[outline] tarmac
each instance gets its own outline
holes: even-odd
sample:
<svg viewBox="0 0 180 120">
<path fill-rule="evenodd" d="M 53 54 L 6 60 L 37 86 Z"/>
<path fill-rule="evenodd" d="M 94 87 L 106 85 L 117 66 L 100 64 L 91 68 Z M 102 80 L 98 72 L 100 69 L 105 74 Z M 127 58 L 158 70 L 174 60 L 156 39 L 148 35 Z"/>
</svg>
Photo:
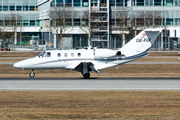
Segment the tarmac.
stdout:
<svg viewBox="0 0 180 120">
<path fill-rule="evenodd" d="M 180 79 L 178 78 L 91 78 L 89 79 L 77 78 L 30 78 L 0 78 L 0 91 L 180 91 Z"/>
</svg>

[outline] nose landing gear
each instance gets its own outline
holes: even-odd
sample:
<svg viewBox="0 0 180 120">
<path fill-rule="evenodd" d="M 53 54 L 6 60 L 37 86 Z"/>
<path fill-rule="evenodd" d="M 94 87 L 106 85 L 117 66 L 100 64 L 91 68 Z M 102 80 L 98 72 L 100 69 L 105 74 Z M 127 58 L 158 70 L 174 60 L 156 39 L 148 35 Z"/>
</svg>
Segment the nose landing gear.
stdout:
<svg viewBox="0 0 180 120">
<path fill-rule="evenodd" d="M 34 78 L 35 74 L 32 69 L 32 72 L 28 75 L 32 78 Z"/>
<path fill-rule="evenodd" d="M 86 73 L 82 75 L 84 76 L 83 77 L 86 79 L 90 77 L 90 73 Z"/>
</svg>

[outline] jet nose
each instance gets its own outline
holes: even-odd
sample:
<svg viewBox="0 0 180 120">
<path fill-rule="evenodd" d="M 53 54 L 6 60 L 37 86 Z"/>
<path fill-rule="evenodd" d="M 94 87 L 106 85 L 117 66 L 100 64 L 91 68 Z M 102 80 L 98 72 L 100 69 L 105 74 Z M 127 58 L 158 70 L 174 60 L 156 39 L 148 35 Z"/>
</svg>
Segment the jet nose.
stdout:
<svg viewBox="0 0 180 120">
<path fill-rule="evenodd" d="M 16 68 L 21 68 L 21 64 L 18 62 L 16 63 L 15 63 L 12 65 Z"/>
</svg>

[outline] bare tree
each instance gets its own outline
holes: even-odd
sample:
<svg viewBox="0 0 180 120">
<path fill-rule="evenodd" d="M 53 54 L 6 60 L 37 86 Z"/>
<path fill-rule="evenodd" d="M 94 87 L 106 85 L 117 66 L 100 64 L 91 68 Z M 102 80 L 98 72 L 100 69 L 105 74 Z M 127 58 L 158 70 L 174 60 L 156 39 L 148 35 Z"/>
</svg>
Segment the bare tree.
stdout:
<svg viewBox="0 0 180 120">
<path fill-rule="evenodd" d="M 6 48 L 5 47 L 5 43 L 8 36 L 7 37 L 7 32 L 5 28 L 4 30 L 4 26 L 0 26 L 0 32 L 1 30 L 0 34 L 0 38 L 3 42 L 3 50 L 4 52 Z"/>
<path fill-rule="evenodd" d="M 84 11 L 83 13 L 81 25 L 80 24 L 80 29 L 86 33 L 88 37 L 90 47 L 92 42 L 93 33 L 99 29 L 100 28 L 97 28 L 101 26 L 100 19 L 102 19 L 102 18 L 98 12 L 99 11 L 93 10 L 89 11 Z"/>
<path fill-rule="evenodd" d="M 135 37 L 136 36 L 136 32 L 135 31 L 137 30 L 138 26 L 137 27 L 135 20 L 136 22 L 136 19 L 134 15 L 133 14 L 131 15 L 130 16 L 128 20 L 130 22 L 128 23 L 127 28 L 129 32 L 128 36 L 127 34 L 124 36 L 127 36 L 131 39 Z"/>
<path fill-rule="evenodd" d="M 61 41 L 63 37 L 63 36 L 68 29 L 72 27 L 72 19 L 76 16 L 76 12 L 71 9 L 72 8 L 62 7 L 53 7 L 55 8 L 51 8 L 48 13 L 49 18 L 51 19 L 51 23 L 50 27 L 52 27 L 52 30 L 53 28 L 55 32 L 58 37 L 59 43 L 59 49 L 61 49 Z"/>
<path fill-rule="evenodd" d="M 22 25 L 22 19 L 23 19 L 21 15 L 19 14 L 12 14 L 14 13 L 11 14 L 5 18 L 5 23 L 4 30 L 8 31 L 6 32 L 9 38 L 11 38 L 12 42 L 12 51 L 13 51 L 15 38 L 16 40 L 20 35 L 21 34 L 17 31 L 23 28 L 20 27 L 22 27 L 21 23 Z"/>
<path fill-rule="evenodd" d="M 143 29 L 152 27 L 156 27 L 161 25 L 161 21 L 162 17 L 161 17 L 160 13 L 159 13 L 156 11 L 146 11 L 144 12 L 143 12 L 137 16 L 136 21 L 139 28 Z"/>
<path fill-rule="evenodd" d="M 162 25 L 161 22 L 163 19 L 161 15 L 161 12 L 155 11 L 154 12 L 154 27 L 157 27 Z"/>
</svg>

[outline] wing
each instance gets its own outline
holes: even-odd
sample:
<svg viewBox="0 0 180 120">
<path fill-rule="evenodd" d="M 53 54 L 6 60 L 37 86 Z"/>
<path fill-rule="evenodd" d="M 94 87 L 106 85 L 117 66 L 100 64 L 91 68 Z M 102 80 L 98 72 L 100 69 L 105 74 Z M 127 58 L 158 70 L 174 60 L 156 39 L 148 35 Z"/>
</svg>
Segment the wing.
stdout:
<svg viewBox="0 0 180 120">
<path fill-rule="evenodd" d="M 100 74 L 98 70 L 95 68 L 93 63 L 89 62 L 81 62 L 80 64 L 76 66 L 73 70 L 77 71 L 83 73 L 81 74 L 89 73 L 89 71 L 93 71 L 99 74 Z"/>
</svg>

